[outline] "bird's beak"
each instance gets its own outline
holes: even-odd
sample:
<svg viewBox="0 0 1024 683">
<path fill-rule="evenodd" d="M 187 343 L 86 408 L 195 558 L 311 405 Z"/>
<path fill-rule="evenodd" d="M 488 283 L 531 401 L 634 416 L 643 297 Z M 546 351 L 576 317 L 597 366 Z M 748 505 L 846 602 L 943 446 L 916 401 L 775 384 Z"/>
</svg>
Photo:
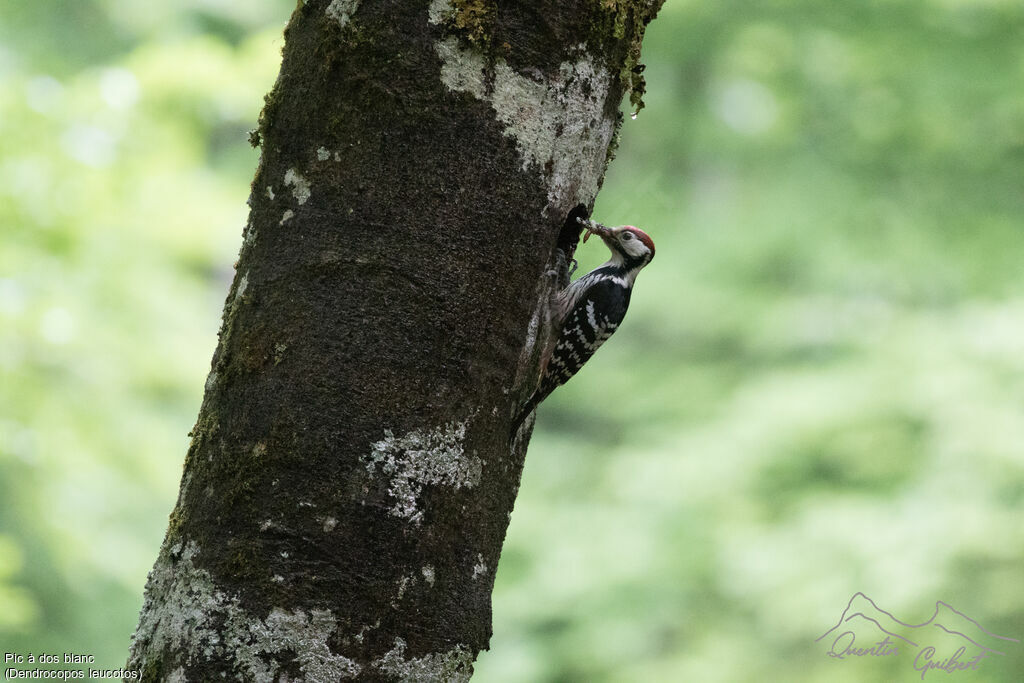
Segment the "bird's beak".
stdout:
<svg viewBox="0 0 1024 683">
<path fill-rule="evenodd" d="M 593 221 L 580 219 L 580 223 L 586 231 L 586 233 L 583 238 L 584 243 L 588 240 L 591 234 L 595 234 L 606 239 L 611 237 L 615 234 L 613 229 Z"/>
</svg>

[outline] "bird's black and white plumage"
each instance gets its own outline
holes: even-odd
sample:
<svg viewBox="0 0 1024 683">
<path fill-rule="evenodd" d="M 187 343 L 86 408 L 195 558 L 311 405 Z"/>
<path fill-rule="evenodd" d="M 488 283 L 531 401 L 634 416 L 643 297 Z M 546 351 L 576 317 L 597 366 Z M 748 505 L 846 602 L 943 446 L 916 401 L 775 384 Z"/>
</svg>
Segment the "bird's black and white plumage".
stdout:
<svg viewBox="0 0 1024 683">
<path fill-rule="evenodd" d="M 558 295 L 556 313 L 561 323 L 561 330 L 551 355 L 546 364 L 540 384 L 535 392 L 520 410 L 513 425 L 514 432 L 535 407 L 553 391 L 571 378 L 616 330 L 622 322 L 628 308 L 633 285 L 638 274 L 654 257 L 655 249 L 653 241 L 644 231 L 632 226 L 609 228 L 592 223 L 584 223 L 585 227 L 590 233 L 599 235 L 611 251 L 611 257 L 607 262 L 573 282 Z"/>
</svg>

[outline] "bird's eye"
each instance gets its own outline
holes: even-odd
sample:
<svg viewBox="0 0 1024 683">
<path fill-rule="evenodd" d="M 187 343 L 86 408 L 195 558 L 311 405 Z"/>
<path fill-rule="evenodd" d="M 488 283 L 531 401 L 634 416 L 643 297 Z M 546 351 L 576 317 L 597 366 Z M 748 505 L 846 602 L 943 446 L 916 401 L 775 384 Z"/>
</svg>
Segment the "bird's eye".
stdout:
<svg viewBox="0 0 1024 683">
<path fill-rule="evenodd" d="M 633 239 L 633 235 L 629 232 L 625 232 L 622 236 L 622 240 L 624 241 L 628 241 Z"/>
</svg>

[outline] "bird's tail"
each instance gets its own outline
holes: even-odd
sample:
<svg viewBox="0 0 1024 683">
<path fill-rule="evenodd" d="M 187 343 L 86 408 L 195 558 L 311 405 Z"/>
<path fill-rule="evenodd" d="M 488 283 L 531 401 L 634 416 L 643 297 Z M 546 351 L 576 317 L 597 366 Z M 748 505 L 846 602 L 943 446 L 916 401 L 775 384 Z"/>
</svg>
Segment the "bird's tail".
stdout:
<svg viewBox="0 0 1024 683">
<path fill-rule="evenodd" d="M 535 409 L 540 400 L 539 396 L 539 392 L 535 392 L 523 405 L 519 410 L 512 424 L 510 432 L 510 441 L 514 440 L 524 422 Z"/>
</svg>

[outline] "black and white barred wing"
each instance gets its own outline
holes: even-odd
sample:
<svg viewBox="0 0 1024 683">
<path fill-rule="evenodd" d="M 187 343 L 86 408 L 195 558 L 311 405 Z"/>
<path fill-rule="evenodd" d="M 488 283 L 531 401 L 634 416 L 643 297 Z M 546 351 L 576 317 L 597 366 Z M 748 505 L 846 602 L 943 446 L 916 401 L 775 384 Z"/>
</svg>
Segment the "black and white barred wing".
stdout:
<svg viewBox="0 0 1024 683">
<path fill-rule="evenodd" d="M 576 374 L 597 350 L 616 330 L 624 318 L 628 302 L 628 290 L 600 283 L 590 287 L 575 300 L 565 319 L 560 335 L 547 366 L 543 380 L 537 394 L 537 403 Z"/>
</svg>

